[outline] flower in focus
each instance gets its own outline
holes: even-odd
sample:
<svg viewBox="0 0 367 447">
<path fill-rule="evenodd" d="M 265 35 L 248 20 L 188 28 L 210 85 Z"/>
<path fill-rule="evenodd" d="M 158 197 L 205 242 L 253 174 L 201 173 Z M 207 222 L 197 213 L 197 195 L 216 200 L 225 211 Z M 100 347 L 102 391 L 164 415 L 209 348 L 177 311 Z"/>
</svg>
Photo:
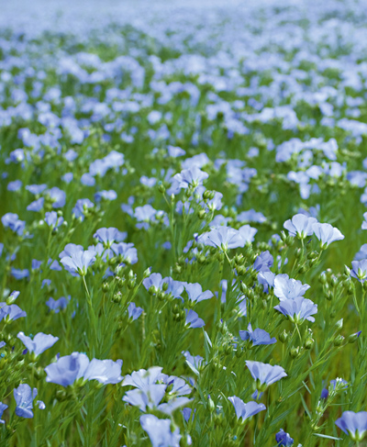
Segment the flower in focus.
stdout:
<svg viewBox="0 0 367 447">
<path fill-rule="evenodd" d="M 246 360 L 246 365 L 249 369 L 252 376 L 255 381 L 257 381 L 258 388 L 262 390 L 266 389 L 266 387 L 287 376 L 286 372 L 282 367 L 277 365 L 273 366 L 272 365 L 259 362 Z"/>
<path fill-rule="evenodd" d="M 276 441 L 278 446 L 280 446 L 289 447 L 293 445 L 294 441 L 290 436 L 288 433 L 286 433 L 283 429 L 279 429 L 281 430 L 276 434 Z"/>
<path fill-rule="evenodd" d="M 72 246 L 68 252 L 68 256 L 62 257 L 60 262 L 62 263 L 66 270 L 72 273 L 76 273 L 82 276 L 86 276 L 88 267 L 95 261 L 95 257 L 94 253 L 88 250 L 84 251 L 78 246 Z"/>
<path fill-rule="evenodd" d="M 315 235 L 320 242 L 323 248 L 327 247 L 330 244 L 335 241 L 343 240 L 344 236 L 338 229 L 329 224 L 325 223 L 315 223 L 311 226 Z"/>
<path fill-rule="evenodd" d="M 233 404 L 236 414 L 237 418 L 240 419 L 240 418 L 244 421 L 252 416 L 253 416 L 262 411 L 266 410 L 265 404 L 260 404 L 256 402 L 251 401 L 245 404 L 241 399 L 236 396 L 232 396 L 227 398 Z"/>
<path fill-rule="evenodd" d="M 249 330 L 239 331 L 241 339 L 244 341 L 246 340 L 250 340 L 251 341 L 253 346 L 266 345 L 268 345 L 276 343 L 276 339 L 274 337 L 272 338 L 271 339 L 269 333 L 262 329 L 258 329 L 252 330 L 252 326 L 249 322 L 248 329 Z"/>
<path fill-rule="evenodd" d="M 18 388 L 14 389 L 14 392 L 13 392 L 16 403 L 16 407 L 15 412 L 17 416 L 25 418 L 33 418 L 33 402 L 36 397 L 38 393 L 36 387 L 32 391 L 31 387 L 27 384 L 20 384 Z M 38 406 L 41 410 L 45 409 L 45 404 L 41 401 L 37 401 Z"/>
<path fill-rule="evenodd" d="M 308 299 L 302 297 L 298 297 L 298 298 L 281 301 L 279 305 L 273 307 L 284 315 L 288 316 L 291 321 L 297 324 L 301 324 L 305 319 L 311 322 L 315 322 L 315 318 L 311 316 L 316 314 L 318 310 L 318 306 Z"/>
<path fill-rule="evenodd" d="M 309 217 L 302 214 L 297 214 L 291 218 L 293 219 L 288 220 L 283 224 L 284 228 L 288 230 L 291 236 L 297 236 L 302 239 L 308 236 L 311 236 L 314 232 L 313 228 L 313 224 L 317 222 L 317 219 L 313 217 Z"/>
</svg>

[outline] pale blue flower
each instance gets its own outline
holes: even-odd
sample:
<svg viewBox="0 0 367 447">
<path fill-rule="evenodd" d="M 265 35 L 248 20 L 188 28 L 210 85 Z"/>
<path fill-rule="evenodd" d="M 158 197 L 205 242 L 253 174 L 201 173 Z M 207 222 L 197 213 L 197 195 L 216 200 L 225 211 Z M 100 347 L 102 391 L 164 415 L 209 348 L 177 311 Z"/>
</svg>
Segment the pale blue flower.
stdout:
<svg viewBox="0 0 367 447">
<path fill-rule="evenodd" d="M 355 441 L 360 441 L 366 436 L 367 432 L 367 412 L 363 411 L 356 413 L 352 411 L 345 411 L 340 418 L 336 420 L 335 424 L 345 433 L 351 437 Z"/>
<path fill-rule="evenodd" d="M 34 353 L 36 357 L 41 354 L 46 350 L 53 346 L 60 338 L 54 336 L 41 333 L 36 334 L 33 339 L 27 336 L 25 336 L 23 332 L 19 332 L 17 336 L 23 343 L 26 347 L 29 352 Z"/>
<path fill-rule="evenodd" d="M 284 224 L 284 228 L 288 230 L 291 236 L 297 236 L 303 239 L 307 236 L 311 236 L 314 231 L 312 225 L 318 221 L 312 217 L 308 217 L 302 214 L 297 214 L 291 218 L 293 219 L 287 220 Z"/>
<path fill-rule="evenodd" d="M 252 376 L 254 380 L 258 381 L 260 385 L 264 385 L 268 386 L 274 383 L 287 376 L 286 372 L 282 367 L 277 365 L 273 366 L 272 365 L 259 362 L 255 361 L 251 361 L 247 360 L 246 365 L 249 369 Z"/>
<path fill-rule="evenodd" d="M 304 295 L 304 293 L 311 287 L 307 284 L 302 284 L 302 282 L 291 278 L 286 274 L 280 274 L 275 277 L 274 282 L 274 295 L 278 297 L 281 302 L 285 300 L 298 298 Z"/>
<path fill-rule="evenodd" d="M 279 305 L 273 307 L 284 315 L 288 316 L 291 321 L 297 324 L 301 324 L 305 319 L 311 322 L 315 322 L 315 318 L 311 316 L 316 314 L 318 310 L 318 306 L 308 299 L 302 297 L 298 297 L 298 298 L 281 301 Z"/>
<path fill-rule="evenodd" d="M 327 247 L 330 244 L 335 241 L 343 240 L 344 236 L 338 229 L 329 224 L 325 223 L 316 223 L 311 226 L 315 235 L 320 241 L 323 247 Z"/>
<path fill-rule="evenodd" d="M 142 427 L 148 434 L 151 441 L 153 447 L 180 447 L 180 442 L 181 436 L 179 430 L 177 427 L 171 432 L 171 419 L 159 419 L 155 416 L 150 414 L 148 415 L 144 415 L 140 417 L 140 422 Z"/>
<path fill-rule="evenodd" d="M 36 397 L 38 393 L 35 387 L 32 392 L 31 387 L 27 384 L 20 384 L 18 388 L 14 389 L 13 393 L 15 398 L 16 404 L 15 414 L 20 417 L 27 418 L 33 418 L 33 402 Z M 37 401 L 38 406 L 41 410 L 45 409 L 45 404 L 41 401 Z"/>
<path fill-rule="evenodd" d="M 268 345 L 276 343 L 276 339 L 274 337 L 272 338 L 271 339 L 269 333 L 262 329 L 258 329 L 252 330 L 252 326 L 249 322 L 248 326 L 248 330 L 239 331 L 240 335 L 240 338 L 244 341 L 249 340 L 251 341 L 253 346 L 266 345 Z"/>
<path fill-rule="evenodd" d="M 236 414 L 237 418 L 243 421 L 255 415 L 261 411 L 267 410 L 264 404 L 260 404 L 256 402 L 251 401 L 245 404 L 241 399 L 236 396 L 232 396 L 227 399 L 233 404 Z"/>
</svg>

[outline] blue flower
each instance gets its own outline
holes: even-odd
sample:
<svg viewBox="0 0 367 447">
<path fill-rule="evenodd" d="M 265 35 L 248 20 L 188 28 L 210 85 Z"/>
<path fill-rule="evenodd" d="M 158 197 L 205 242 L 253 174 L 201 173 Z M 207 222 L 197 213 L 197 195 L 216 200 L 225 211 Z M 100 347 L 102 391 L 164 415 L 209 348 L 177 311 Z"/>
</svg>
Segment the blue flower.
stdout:
<svg viewBox="0 0 367 447">
<path fill-rule="evenodd" d="M 77 200 L 76 204 L 72 211 L 76 218 L 80 218 L 83 222 L 85 216 L 84 214 L 87 209 L 89 208 L 93 208 L 94 206 L 94 204 L 88 199 L 80 199 L 78 200 Z"/>
<path fill-rule="evenodd" d="M 130 320 L 131 318 L 133 322 L 134 321 L 139 318 L 143 311 L 143 309 L 139 307 L 136 306 L 135 303 L 131 302 L 128 307 L 128 313 Z"/>
<path fill-rule="evenodd" d="M 177 182 L 177 186 L 180 190 L 181 188 L 186 189 L 190 187 L 196 188 L 202 184 L 204 180 L 210 176 L 205 172 L 200 170 L 196 165 L 188 169 L 184 169 L 181 173 L 177 174 L 173 177 L 173 181 L 176 185 Z"/>
<path fill-rule="evenodd" d="M 263 385 L 268 386 L 283 378 L 287 376 L 286 372 L 282 367 L 277 365 L 273 366 L 272 365 L 259 362 L 255 361 L 251 361 L 247 360 L 246 365 L 249 369 L 253 379 L 257 381 L 259 386 L 263 389 Z"/>
<path fill-rule="evenodd" d="M 88 367 L 84 373 L 83 378 L 86 380 L 96 380 L 100 383 L 104 385 L 109 384 L 116 384 L 122 381 L 123 377 L 121 376 L 122 360 L 118 360 L 114 361 L 109 359 L 103 360 L 96 359 L 92 359 L 89 364 Z"/>
<path fill-rule="evenodd" d="M 42 197 L 32 202 L 28 205 L 26 209 L 29 211 L 38 212 L 42 210 L 44 205 L 44 198 Z"/>
<path fill-rule="evenodd" d="M 315 322 L 315 318 L 311 316 L 316 314 L 318 310 L 318 306 L 308 299 L 302 297 L 298 297 L 298 298 L 281 301 L 279 305 L 273 307 L 284 315 L 289 317 L 292 322 L 297 324 L 301 324 L 305 319 L 311 322 Z"/>
<path fill-rule="evenodd" d="M 166 294 L 171 294 L 175 298 L 181 298 L 181 294 L 183 293 L 185 283 L 178 281 L 173 280 L 170 276 L 162 279 L 162 275 L 159 273 L 152 273 L 149 277 L 144 279 L 143 282 L 144 287 L 149 291 L 152 290 L 154 294 L 160 291 L 164 290 Z M 167 284 L 167 286 L 164 285 Z"/>
<path fill-rule="evenodd" d="M 291 236 L 297 236 L 303 239 L 308 236 L 311 236 L 314 232 L 313 228 L 313 224 L 317 222 L 316 218 L 306 216 L 303 214 L 297 214 L 291 218 L 293 219 L 288 220 L 283 224 L 284 228 L 288 230 Z"/>
<path fill-rule="evenodd" d="M 265 271 L 269 271 L 269 270 L 272 266 L 274 261 L 273 257 L 268 250 L 259 254 L 257 257 L 254 263 L 253 267 L 256 271 L 260 272 Z"/>
<path fill-rule="evenodd" d="M 43 333 L 37 333 L 33 340 L 29 337 L 25 336 L 23 332 L 19 332 L 17 336 L 23 343 L 25 345 L 29 352 L 34 352 L 35 356 L 42 354 L 45 350 L 53 346 L 59 339 L 59 338 L 51 335 L 47 335 Z"/>
<path fill-rule="evenodd" d="M 20 220 L 19 219 L 17 214 L 12 213 L 8 213 L 3 216 L 2 217 L 1 219 L 3 226 L 8 228 L 14 232 L 17 233 L 18 236 L 22 236 L 24 232 L 25 226 L 25 222 Z"/>
<path fill-rule="evenodd" d="M 66 387 L 73 384 L 77 380 L 81 378 L 84 374 L 89 364 L 89 358 L 84 354 L 76 352 L 72 354 L 67 356 L 61 357 L 56 362 L 49 365 L 44 369 L 47 375 L 46 382 L 54 383 Z"/>
<path fill-rule="evenodd" d="M 338 229 L 329 224 L 325 223 L 315 223 L 311 226 L 315 235 L 320 241 L 323 248 L 327 247 L 330 244 L 335 241 L 343 240 L 344 236 Z"/>
<path fill-rule="evenodd" d="M 45 192 L 49 196 L 53 203 L 53 208 L 60 208 L 64 206 L 66 202 L 66 196 L 65 192 L 56 187 L 54 187 Z"/>
<path fill-rule="evenodd" d="M 269 333 L 262 329 L 258 329 L 258 328 L 253 331 L 252 329 L 252 325 L 250 323 L 248 326 L 248 330 L 246 331 L 239 331 L 241 339 L 245 341 L 246 340 L 250 340 L 254 346 L 264 345 L 268 345 L 276 343 L 276 339 L 274 338 L 270 338 L 270 337 Z"/>
<path fill-rule="evenodd" d="M 291 299 L 295 299 L 303 296 L 306 291 L 311 287 L 306 284 L 302 284 L 302 282 L 291 278 L 286 274 L 280 274 L 275 277 L 274 282 L 274 295 L 278 297 L 280 301 Z"/>
<path fill-rule="evenodd" d="M 324 387 L 321 393 L 321 399 L 327 399 L 329 396 L 329 390 L 333 396 L 334 392 L 338 392 L 344 390 L 346 390 L 348 386 L 348 382 L 343 379 L 339 378 L 333 380 L 332 381 L 331 379 L 329 389 L 325 388 Z"/>
<path fill-rule="evenodd" d="M 69 299 L 70 301 L 70 296 L 67 300 L 65 297 L 62 297 L 57 300 L 52 299 L 54 298 L 49 298 L 49 299 L 46 303 L 46 304 L 51 311 L 54 311 L 54 313 L 59 313 L 61 309 L 62 310 L 66 309 Z"/>
<path fill-rule="evenodd" d="M 342 431 L 348 435 L 355 441 L 359 441 L 363 439 L 367 433 L 367 412 L 363 411 L 356 413 L 352 411 L 347 411 L 342 414 L 341 418 L 337 419 L 335 423 Z"/>
<path fill-rule="evenodd" d="M 20 180 L 14 180 L 16 181 L 9 182 L 7 186 L 7 190 L 10 191 L 18 191 L 22 186 L 22 181 Z"/>
<path fill-rule="evenodd" d="M 267 219 L 261 212 L 257 212 L 253 209 L 252 209 L 248 211 L 244 211 L 239 214 L 238 214 L 236 218 L 238 222 L 248 222 L 263 223 L 267 221 Z"/>
<path fill-rule="evenodd" d="M 184 283 L 184 287 L 188 295 L 190 302 L 195 303 L 212 298 L 213 297 L 213 293 L 212 292 L 208 290 L 204 292 L 202 290 L 202 286 L 198 283 Z"/>
<path fill-rule="evenodd" d="M 97 192 L 94 196 L 96 202 L 100 202 L 102 200 L 106 200 L 111 201 L 116 199 L 117 197 L 117 193 L 113 190 L 104 190 Z"/>
<path fill-rule="evenodd" d="M 64 221 L 63 217 L 59 217 L 55 211 L 50 211 L 52 212 L 46 212 L 45 215 L 45 222 L 46 222 L 48 226 L 56 228 L 58 228 Z"/>
<path fill-rule="evenodd" d="M 38 393 L 35 387 L 32 392 L 31 387 L 27 384 L 20 384 L 18 388 L 14 389 L 13 393 L 16 403 L 16 407 L 15 412 L 17 416 L 25 418 L 33 418 L 33 402 L 36 397 Z M 45 404 L 41 401 L 37 401 L 38 406 L 41 410 L 45 409 Z"/>
<path fill-rule="evenodd" d="M 4 424 L 6 422 L 1 419 L 4 411 L 9 407 L 7 405 L 2 403 L 1 401 L 0 403 L 0 424 Z"/>
<path fill-rule="evenodd" d="M 254 237 L 257 232 L 257 229 L 253 228 L 249 225 L 242 225 L 244 226 L 240 227 L 238 231 L 243 240 L 244 240 L 245 244 L 247 243 L 251 243 L 254 241 Z"/>
<path fill-rule="evenodd" d="M 140 417 L 140 422 L 143 429 L 147 432 L 152 443 L 153 447 L 179 447 L 180 443 L 181 436 L 179 430 L 177 427 L 171 432 L 171 419 L 158 419 L 155 415 L 148 414 Z"/>
<path fill-rule="evenodd" d="M 276 441 L 278 446 L 282 446 L 289 447 L 293 445 L 294 441 L 290 436 L 288 433 L 286 433 L 283 429 L 279 429 L 281 430 L 276 434 Z"/>
<path fill-rule="evenodd" d="M 199 355 L 195 356 L 192 356 L 189 351 L 183 351 L 182 353 L 184 356 L 189 366 L 195 368 L 196 370 L 200 367 L 204 360 L 204 358 Z"/>
<path fill-rule="evenodd" d="M 238 419 L 242 418 L 242 422 L 262 411 L 266 410 L 265 404 L 260 404 L 256 402 L 251 401 L 245 404 L 241 399 L 236 396 L 228 397 L 228 399 L 233 405 L 235 409 L 236 415 Z"/>
<path fill-rule="evenodd" d="M 258 275 L 258 280 L 259 284 L 263 285 L 263 291 L 268 294 L 269 288 L 270 287 L 274 287 L 274 281 L 276 276 L 273 272 L 269 271 L 260 271 Z"/>
<path fill-rule="evenodd" d="M 102 384 L 116 384 L 122 380 L 121 372 L 122 360 L 113 361 L 111 360 L 104 360 L 92 359 L 90 362 L 86 354 L 75 352 L 70 355 L 59 358 L 56 362 L 49 365 L 44 369 L 47 375 L 46 381 L 66 387 L 73 384 L 77 380 L 81 379 L 88 380 L 96 380 Z"/>
<path fill-rule="evenodd" d="M 133 243 L 127 243 L 121 242 L 117 244 L 115 243 L 114 242 L 111 246 L 112 251 L 116 254 L 115 255 L 120 257 L 121 261 L 131 264 L 134 264 L 138 262 L 138 258 L 137 249 L 135 248 Z"/>
<path fill-rule="evenodd" d="M 190 329 L 191 328 L 200 328 L 204 326 L 205 326 L 205 324 L 204 320 L 201 319 L 195 311 L 191 310 L 188 311 L 188 313 L 186 309 L 187 314 L 186 315 L 186 325 L 188 325 Z"/>
<path fill-rule="evenodd" d="M 137 406 L 141 411 L 146 412 L 146 408 L 152 409 L 158 407 L 165 394 L 166 386 L 165 384 L 146 384 L 144 389 L 138 388 L 133 390 L 127 391 L 125 395 L 122 400 L 130 405 Z"/>
<path fill-rule="evenodd" d="M 352 261 L 352 265 L 351 276 L 358 279 L 360 282 L 364 282 L 367 278 L 367 259 L 364 259 L 360 261 Z"/>
<path fill-rule="evenodd" d="M 175 147 L 170 145 L 167 146 L 167 150 L 169 157 L 171 157 L 176 158 L 182 156 L 186 154 L 186 151 L 179 147 Z"/>
<path fill-rule="evenodd" d="M 110 248 L 113 243 L 116 242 L 121 242 L 126 239 L 127 235 L 127 233 L 125 232 L 121 232 L 115 228 L 111 227 L 112 228 L 102 228 L 97 230 L 93 237 L 103 244 L 106 248 Z"/>
<path fill-rule="evenodd" d="M 213 228 L 210 232 L 204 233 L 198 237 L 198 242 L 206 246 L 218 247 L 225 251 L 228 249 L 243 247 L 246 242 L 239 231 L 229 227 L 220 226 L 222 227 Z"/>
<path fill-rule="evenodd" d="M 69 255 L 61 258 L 61 262 L 66 270 L 72 273 L 76 273 L 82 276 L 86 276 L 88 267 L 93 264 L 96 258 L 93 252 L 89 251 L 83 251 L 79 246 L 75 246 L 71 247 L 69 243 L 69 252 L 68 250 Z"/>
<path fill-rule="evenodd" d="M 14 321 L 27 315 L 25 311 L 23 311 L 16 305 L 15 304 L 7 305 L 4 303 L 0 303 L 0 321 L 4 320 L 9 322 L 10 321 Z"/>
</svg>

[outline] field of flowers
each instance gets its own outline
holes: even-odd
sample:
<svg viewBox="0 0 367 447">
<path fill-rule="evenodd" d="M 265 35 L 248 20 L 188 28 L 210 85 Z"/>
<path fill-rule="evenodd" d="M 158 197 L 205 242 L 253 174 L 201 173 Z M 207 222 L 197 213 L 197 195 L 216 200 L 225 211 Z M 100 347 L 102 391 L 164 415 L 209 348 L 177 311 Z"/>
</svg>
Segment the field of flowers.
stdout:
<svg viewBox="0 0 367 447">
<path fill-rule="evenodd" d="M 5 4 L 0 26 L 0 447 L 184 447 L 367 446 L 367 222 L 367 1 L 301 1 L 155 2 L 71 2 L 18 2 Z"/>
</svg>

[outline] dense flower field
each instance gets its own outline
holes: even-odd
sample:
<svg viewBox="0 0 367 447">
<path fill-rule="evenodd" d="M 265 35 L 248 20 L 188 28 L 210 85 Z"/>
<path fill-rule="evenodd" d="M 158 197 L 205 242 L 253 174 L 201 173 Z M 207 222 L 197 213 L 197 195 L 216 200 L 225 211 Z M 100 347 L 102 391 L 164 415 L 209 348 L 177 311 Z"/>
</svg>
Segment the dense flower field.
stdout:
<svg viewBox="0 0 367 447">
<path fill-rule="evenodd" d="M 201 5 L 140 5 L 119 14 L 90 9 L 85 17 L 42 11 L 0 19 L 0 443 L 1 447 L 80 447 L 293 446 L 366 446 L 367 422 L 367 113 L 367 10 L 365 1 L 288 1 Z"/>
</svg>

